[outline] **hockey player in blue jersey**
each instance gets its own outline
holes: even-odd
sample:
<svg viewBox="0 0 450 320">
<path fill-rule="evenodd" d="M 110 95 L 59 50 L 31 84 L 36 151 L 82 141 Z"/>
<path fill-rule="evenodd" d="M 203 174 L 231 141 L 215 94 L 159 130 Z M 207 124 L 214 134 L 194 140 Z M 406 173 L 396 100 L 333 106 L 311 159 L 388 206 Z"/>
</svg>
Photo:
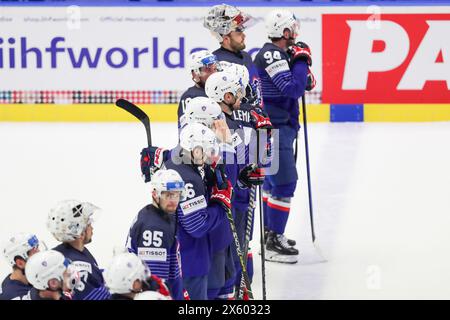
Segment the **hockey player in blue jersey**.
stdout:
<svg viewBox="0 0 450 320">
<path fill-rule="evenodd" d="M 47 250 L 36 253 L 29 259 L 25 268 L 25 273 L 28 280 L 33 287 L 24 298 L 24 300 L 71 300 L 74 287 L 78 285 L 80 281 L 79 274 L 72 266 L 70 260 L 64 257 L 62 253 L 54 250 Z"/>
<path fill-rule="evenodd" d="M 271 123 L 267 115 L 263 110 L 263 102 L 261 98 L 261 92 L 259 80 L 259 75 L 250 55 L 244 50 L 246 46 L 245 41 L 245 30 L 253 25 L 255 21 L 252 17 L 233 6 L 225 4 L 220 4 L 212 7 L 204 18 L 204 25 L 220 43 L 220 48 L 213 52 L 219 60 L 223 71 L 229 69 L 230 64 L 236 64 L 245 66 L 248 71 L 248 84 L 245 91 L 239 108 L 233 109 L 232 118 L 243 126 L 243 130 L 245 134 L 245 144 L 248 146 L 252 140 L 256 142 L 256 130 L 268 129 L 272 127 L 266 124 Z M 239 230 L 239 234 L 243 234 L 248 218 L 248 214 L 254 215 L 249 211 L 250 197 L 250 189 L 242 189 L 236 191 L 236 198 L 234 202 L 239 209 L 239 213 L 236 219 L 236 225 Z M 248 163 L 253 162 L 258 162 L 256 155 L 256 148 L 247 148 Z M 248 255 L 249 263 L 248 268 L 251 276 L 253 267 L 251 250 Z"/>
<path fill-rule="evenodd" d="M 178 118 L 178 128 L 181 129 L 184 123 L 184 119 L 183 115 L 187 104 L 192 98 L 199 97 L 206 97 L 205 91 L 204 89 L 205 83 L 209 76 L 215 72 L 220 71 L 220 67 L 216 56 L 210 52 L 206 50 L 201 50 L 195 52 L 190 55 L 188 63 L 188 67 L 191 73 L 192 79 L 195 84 L 191 87 L 186 90 L 182 95 L 180 99 L 178 108 L 177 112 Z"/>
<path fill-rule="evenodd" d="M 208 128 L 218 132 L 226 132 L 227 130 L 225 119 L 220 107 L 214 102 L 205 96 L 206 97 L 200 96 L 187 99 L 186 100 L 184 108 L 178 110 L 182 112 L 181 122 L 183 123 L 183 127 L 189 123 L 200 123 L 206 125 Z M 171 150 L 164 147 L 150 146 L 142 149 L 140 162 L 142 175 L 144 178 L 145 182 L 149 182 L 153 174 L 162 167 L 163 163 L 169 159 L 171 154 Z M 226 139 L 225 135 L 222 139 Z"/>
<path fill-rule="evenodd" d="M 178 233 L 180 244 L 183 284 L 192 300 L 207 300 L 208 276 L 211 265 L 212 245 L 208 234 L 226 219 L 225 210 L 231 208 L 232 187 L 230 182 L 225 179 L 226 187 L 221 189 L 216 183 L 208 183 L 207 176 L 210 172 L 210 166 L 206 163 L 213 163 L 219 152 L 219 145 L 215 133 L 207 127 L 198 123 L 189 123 L 181 130 L 179 147 L 171 151 L 171 159 L 163 163 L 165 168 L 177 171 L 185 183 L 186 189 L 186 199 L 181 201 L 177 210 L 178 220 Z"/>
<path fill-rule="evenodd" d="M 266 260 L 287 263 L 296 263 L 298 259 L 298 250 L 294 247 L 295 241 L 287 239 L 284 234 L 290 210 L 290 204 L 296 188 L 296 183 L 298 178 L 295 161 L 293 147 L 299 128 L 299 106 L 298 99 L 304 94 L 305 90 L 311 90 L 315 84 L 314 78 L 309 69 L 311 65 L 311 54 L 309 48 L 305 43 L 295 43 L 299 30 L 299 22 L 293 14 L 286 10 L 277 9 L 269 13 L 266 18 L 266 27 L 270 41 L 265 44 L 255 57 L 255 61 L 260 77 L 265 110 L 269 115 L 278 135 L 276 138 L 279 142 L 279 169 L 276 174 L 268 175 L 263 188 L 265 192 L 264 198 L 265 218 L 268 234 L 266 240 Z"/>
<path fill-rule="evenodd" d="M 250 55 L 244 50 L 246 46 L 245 41 L 246 36 L 244 32 L 248 28 L 254 25 L 255 21 L 252 17 L 233 6 L 225 4 L 221 4 L 212 7 L 208 12 L 204 19 L 204 25 L 220 43 L 220 48 L 213 52 L 219 61 L 223 61 L 243 65 L 248 69 L 249 75 L 249 87 L 246 89 L 245 96 L 240 113 L 241 115 L 243 110 L 248 110 L 252 108 L 253 101 L 259 86 L 259 78 L 257 70 Z M 245 122 L 250 122 L 248 114 L 246 118 L 240 119 Z M 250 105 L 247 100 L 252 100 Z M 238 120 L 240 114 L 236 114 Z"/>
<path fill-rule="evenodd" d="M 206 97 L 204 86 L 209 76 L 220 69 L 216 56 L 207 50 L 202 50 L 194 52 L 189 56 L 188 67 L 191 73 L 192 79 L 195 84 L 183 93 L 180 99 L 177 111 L 178 123 L 179 132 L 186 123 L 184 113 L 189 102 L 193 99 L 199 97 Z M 149 182 L 152 174 L 161 167 L 163 162 L 170 158 L 170 152 L 166 148 L 151 146 L 142 149 L 141 154 L 141 169 L 145 182 Z"/>
<path fill-rule="evenodd" d="M 138 294 L 148 291 L 153 291 L 158 293 L 166 299 L 171 301 L 171 296 L 168 288 L 164 283 L 162 279 L 152 274 L 146 263 L 134 254 L 125 252 L 115 255 L 111 263 L 107 268 L 105 272 L 105 282 L 111 294 L 111 300 L 134 300 Z"/>
<path fill-rule="evenodd" d="M 245 190 L 254 185 L 262 184 L 264 177 L 263 171 L 255 164 L 249 164 L 247 154 L 248 154 L 247 147 L 244 142 L 245 138 L 244 132 L 241 123 L 233 118 L 233 111 L 239 110 L 240 106 L 241 100 L 245 93 L 245 89 L 248 81 L 248 71 L 244 66 L 235 64 L 236 68 L 232 73 L 228 67 L 225 71 L 218 72 L 210 76 L 206 83 L 205 88 L 207 96 L 219 104 L 225 116 L 228 126 L 232 131 L 232 145 L 235 150 L 234 155 L 231 159 L 227 157 L 225 162 L 227 174 L 231 181 L 235 191 L 235 195 L 239 195 L 241 190 Z M 222 281 L 222 286 L 214 288 L 210 288 L 210 295 L 214 297 L 214 291 L 217 291 L 216 295 L 220 298 L 229 298 L 233 296 L 233 290 L 236 282 L 240 284 L 240 274 L 241 268 L 240 263 L 229 225 L 224 224 L 222 227 L 222 232 L 211 234 L 212 241 L 215 245 L 219 260 L 221 253 L 226 267 L 228 261 L 233 260 L 236 271 L 236 276 L 227 277 L 223 276 Z M 232 209 L 238 234 L 239 242 L 242 246 L 244 243 L 246 211 L 248 207 L 248 202 L 240 200 L 237 196 L 233 197 L 233 204 Z M 221 271 L 212 272 L 212 276 L 217 278 Z M 234 258 L 229 258 L 230 253 Z M 252 270 L 250 267 L 250 279 Z M 220 270 L 219 265 L 215 267 Z"/>
<path fill-rule="evenodd" d="M 25 276 L 25 268 L 27 261 L 31 256 L 39 251 L 39 241 L 35 234 L 22 233 L 12 235 L 2 246 L 1 251 L 4 257 L 11 266 L 12 268 L 12 272 L 6 276 L 1 285 L 0 292 L 0 300 L 19 300 L 27 294 L 32 287 L 29 283 Z"/>
<path fill-rule="evenodd" d="M 60 201 L 50 212 L 47 221 L 47 228 L 57 240 L 63 243 L 52 249 L 60 252 L 67 258 L 71 260 L 73 265 L 80 274 L 81 280 L 74 291 L 73 300 L 103 300 L 108 299 L 110 295 L 104 284 L 102 272 L 98 266 L 97 262 L 85 245 L 92 241 L 93 229 L 92 223 L 94 213 L 100 209 L 93 204 L 86 202 L 82 202 L 75 200 Z"/>
<path fill-rule="evenodd" d="M 176 234 L 176 227 L 177 223 L 175 215 L 179 202 L 185 199 L 185 185 L 179 174 L 173 170 L 167 170 L 161 169 L 154 174 L 150 183 L 150 188 L 152 199 L 152 203 L 144 207 L 138 214 L 129 231 L 127 242 L 127 247 L 129 251 L 135 254 L 147 264 L 152 274 L 167 281 L 172 297 L 177 300 L 184 300 L 180 260 L 179 244 Z"/>
</svg>

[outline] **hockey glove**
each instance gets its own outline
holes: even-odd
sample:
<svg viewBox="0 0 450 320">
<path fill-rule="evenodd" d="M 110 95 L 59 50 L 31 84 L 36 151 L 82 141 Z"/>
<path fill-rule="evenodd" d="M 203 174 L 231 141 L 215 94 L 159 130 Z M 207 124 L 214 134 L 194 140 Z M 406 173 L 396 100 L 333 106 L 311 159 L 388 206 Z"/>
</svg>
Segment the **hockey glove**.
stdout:
<svg viewBox="0 0 450 320">
<path fill-rule="evenodd" d="M 231 207 L 232 187 L 230 182 L 227 178 L 226 183 L 226 189 L 218 189 L 218 186 L 216 185 L 212 187 L 212 193 L 210 199 L 211 202 L 215 202 L 219 204 L 224 207 L 225 210 L 231 209 Z"/>
<path fill-rule="evenodd" d="M 264 181 L 265 175 L 264 170 L 263 168 L 259 168 L 256 164 L 250 164 L 245 167 L 240 171 L 239 176 L 239 182 L 243 185 L 247 187 L 250 187 L 254 185 L 262 185 Z"/>
<path fill-rule="evenodd" d="M 308 67 L 307 82 L 305 90 L 307 91 L 311 91 L 316 85 L 316 80 L 314 76 L 310 70 Z"/>
<path fill-rule="evenodd" d="M 254 109 L 250 111 L 251 117 L 251 121 L 253 125 L 256 130 L 263 129 L 272 129 L 273 127 L 269 117 L 266 112 L 265 112 L 260 108 L 254 108 Z"/>
<path fill-rule="evenodd" d="M 167 160 L 169 153 L 167 149 L 150 146 L 150 147 L 142 149 L 141 154 L 141 158 L 140 162 L 141 170 L 145 182 L 149 182 L 151 180 L 151 176 L 158 170 L 162 167 L 163 162 Z"/>
<path fill-rule="evenodd" d="M 310 66 L 312 65 L 312 61 L 311 52 L 309 47 L 306 43 L 302 42 L 298 42 L 294 45 L 289 47 L 287 51 L 287 52 L 290 56 L 290 62 L 291 66 L 295 64 L 298 61 L 304 61 Z"/>
<path fill-rule="evenodd" d="M 215 202 L 223 206 L 225 210 L 231 209 L 231 200 L 233 188 L 229 180 L 226 176 L 224 170 L 224 166 L 214 167 L 214 178 L 215 182 L 212 188 L 212 193 L 209 201 Z"/>
<path fill-rule="evenodd" d="M 171 298 L 170 292 L 167 286 L 162 279 L 154 275 L 151 275 L 150 277 L 146 279 L 143 283 L 143 291 L 147 291 L 147 290 L 151 291 L 155 291 L 166 297 Z"/>
</svg>

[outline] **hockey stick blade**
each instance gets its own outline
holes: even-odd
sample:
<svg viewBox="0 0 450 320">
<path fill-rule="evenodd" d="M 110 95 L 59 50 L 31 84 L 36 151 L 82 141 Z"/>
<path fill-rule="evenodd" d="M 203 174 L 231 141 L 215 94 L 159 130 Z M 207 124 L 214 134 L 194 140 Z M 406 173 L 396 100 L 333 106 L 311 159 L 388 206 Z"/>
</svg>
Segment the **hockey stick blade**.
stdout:
<svg viewBox="0 0 450 320">
<path fill-rule="evenodd" d="M 128 112 L 138 119 L 144 126 L 147 134 L 148 146 L 151 146 L 152 144 L 150 125 L 150 120 L 147 114 L 137 106 L 129 101 L 124 99 L 118 99 L 115 104 L 120 108 Z"/>
</svg>

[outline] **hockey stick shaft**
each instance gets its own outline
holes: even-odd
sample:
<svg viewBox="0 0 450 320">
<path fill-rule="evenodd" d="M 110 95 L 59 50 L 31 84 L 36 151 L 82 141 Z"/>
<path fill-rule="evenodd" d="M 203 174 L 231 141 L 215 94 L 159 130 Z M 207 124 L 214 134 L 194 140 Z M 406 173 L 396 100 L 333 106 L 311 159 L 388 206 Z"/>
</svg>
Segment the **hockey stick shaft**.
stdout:
<svg viewBox="0 0 450 320">
<path fill-rule="evenodd" d="M 249 202 L 249 206 L 247 212 L 246 230 L 243 246 L 244 244 L 243 251 L 243 255 L 245 264 L 247 267 L 248 259 L 248 255 L 249 243 L 251 235 L 254 213 L 255 205 L 254 205 L 256 198 L 256 186 L 252 186 L 250 190 Z M 244 291 L 244 287 L 242 286 L 243 282 L 243 273 L 241 276 L 241 284 L 236 293 L 236 298 L 241 299 L 243 298 Z"/>
<path fill-rule="evenodd" d="M 310 221 L 311 228 L 312 242 L 314 243 L 316 238 L 315 233 L 314 226 L 313 209 L 312 202 L 311 181 L 310 172 L 309 149 L 308 142 L 307 123 L 306 106 L 305 99 L 305 95 L 303 95 L 302 98 L 302 114 L 304 134 L 305 151 L 306 163 L 307 176 L 308 194 L 309 205 Z"/>
<path fill-rule="evenodd" d="M 265 252 L 264 229 L 264 221 L 263 210 L 262 189 L 261 185 L 258 185 L 259 210 L 260 220 L 260 240 L 261 254 L 262 288 L 262 294 L 263 300 L 266 300 L 266 290 L 265 267 Z M 258 130 L 257 132 L 257 159 L 258 165 L 260 160 L 259 156 L 260 150 L 260 135 Z"/>
<path fill-rule="evenodd" d="M 242 273 L 241 284 L 244 284 L 247 290 L 250 299 L 253 299 L 253 293 L 252 293 L 250 280 L 247 272 L 246 265 L 244 261 L 243 253 L 241 249 L 242 248 L 240 244 L 238 236 L 237 231 L 232 214 L 231 209 L 227 209 L 229 210 L 226 210 L 227 217 L 229 221 L 235 244 L 238 257 L 239 257 L 240 264 L 242 269 Z"/>
<path fill-rule="evenodd" d="M 265 254 L 264 231 L 264 219 L 262 209 L 262 192 L 260 184 L 258 187 L 259 197 L 260 224 L 261 253 L 262 284 L 263 300 L 266 300 L 266 292 L 265 269 Z M 248 246 L 251 234 L 251 226 L 253 218 L 254 203 L 256 199 L 256 187 L 252 186 L 250 193 L 250 200 L 247 219 L 246 231 L 246 235 L 244 246 L 244 258 L 247 265 Z M 257 132 L 257 163 L 259 166 L 260 139 L 260 135 L 258 130 Z M 243 288 L 242 284 L 243 274 L 241 280 L 241 285 L 238 294 L 238 298 L 241 298 L 243 294 Z"/>
<path fill-rule="evenodd" d="M 151 130 L 150 125 L 150 120 L 147 114 L 137 106 L 129 101 L 124 99 L 118 99 L 115 104 L 122 109 L 128 112 L 138 119 L 144 126 L 146 131 L 147 137 L 148 147 L 152 146 Z"/>
</svg>

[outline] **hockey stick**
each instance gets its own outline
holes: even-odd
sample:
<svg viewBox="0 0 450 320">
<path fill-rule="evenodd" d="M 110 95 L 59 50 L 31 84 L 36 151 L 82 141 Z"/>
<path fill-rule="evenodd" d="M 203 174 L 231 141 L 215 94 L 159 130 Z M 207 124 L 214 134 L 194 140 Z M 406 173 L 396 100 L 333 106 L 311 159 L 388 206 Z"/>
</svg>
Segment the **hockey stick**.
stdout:
<svg viewBox="0 0 450 320">
<path fill-rule="evenodd" d="M 245 239 L 244 246 L 244 257 L 245 265 L 247 265 L 247 260 L 248 250 L 251 233 L 253 215 L 255 207 L 256 195 L 256 186 L 252 186 L 250 192 L 250 196 L 249 207 L 247 213 L 247 219 Z M 261 248 L 262 280 L 263 300 L 266 300 L 266 292 L 265 269 L 265 254 L 264 231 L 264 218 L 262 212 L 262 193 L 261 186 L 258 186 L 259 195 L 260 215 L 260 228 Z M 259 165 L 259 149 L 260 138 L 259 131 L 257 131 L 257 164 Z M 241 285 L 237 294 L 237 297 L 241 299 L 243 295 L 243 288 L 242 284 L 243 274 L 241 277 Z"/>
<path fill-rule="evenodd" d="M 260 216 L 260 235 L 261 257 L 261 261 L 262 283 L 262 294 L 263 300 L 266 300 L 266 290 L 265 269 L 265 254 L 264 231 L 264 220 L 262 204 L 263 204 L 262 195 L 262 189 L 261 185 L 258 185 L 259 210 Z M 260 135 L 258 131 L 257 132 L 257 162 L 259 162 L 260 142 Z"/>
<path fill-rule="evenodd" d="M 253 300 L 254 299 L 251 287 L 251 284 L 250 279 L 247 272 L 245 260 L 243 254 L 239 240 L 236 227 L 234 221 L 232 214 L 231 209 L 229 209 L 225 212 L 227 213 L 227 217 L 229 221 L 234 240 L 242 271 L 241 282 L 241 288 L 245 287 L 246 288 L 249 299 Z M 242 297 L 240 298 L 243 298 L 243 294 Z"/>
<path fill-rule="evenodd" d="M 308 191 L 309 207 L 312 242 L 317 252 L 324 262 L 327 261 L 324 257 L 316 241 L 316 237 L 315 232 L 314 225 L 313 208 L 312 203 L 311 180 L 310 173 L 309 150 L 308 144 L 307 125 L 306 107 L 305 98 L 305 94 L 302 97 L 302 115 L 304 134 L 305 151 L 306 163 L 307 177 Z M 298 140 L 296 137 L 295 160 L 297 161 Z"/>
<path fill-rule="evenodd" d="M 143 111 L 137 106 L 129 101 L 124 99 L 118 99 L 115 104 L 119 107 L 125 110 L 130 113 L 138 119 L 144 126 L 146 131 L 148 144 L 149 147 L 152 146 L 151 131 L 150 124 L 150 120 L 147 114 Z"/>
<path fill-rule="evenodd" d="M 247 217 L 245 234 L 243 252 L 244 261 L 246 266 L 248 262 L 248 257 L 249 243 L 252 231 L 252 225 L 254 214 L 255 205 L 256 197 L 256 186 L 252 186 L 250 190 L 249 202 L 249 206 L 247 212 Z M 242 300 L 244 293 L 244 288 L 242 285 L 243 273 L 241 276 L 241 284 L 238 289 L 236 293 L 236 298 Z"/>
<path fill-rule="evenodd" d="M 245 288 L 247 292 L 249 299 L 253 299 L 253 295 L 251 287 L 250 279 L 247 272 L 246 265 L 244 258 L 237 231 L 231 209 L 227 208 L 226 211 L 227 218 L 229 222 L 235 245 L 236 249 L 236 252 L 238 256 L 242 271 L 241 283 L 241 287 Z M 216 180 L 217 185 L 221 190 L 226 189 L 227 185 L 226 181 L 223 179 L 222 174 L 224 174 L 223 169 L 219 172 L 216 171 Z"/>
</svg>

